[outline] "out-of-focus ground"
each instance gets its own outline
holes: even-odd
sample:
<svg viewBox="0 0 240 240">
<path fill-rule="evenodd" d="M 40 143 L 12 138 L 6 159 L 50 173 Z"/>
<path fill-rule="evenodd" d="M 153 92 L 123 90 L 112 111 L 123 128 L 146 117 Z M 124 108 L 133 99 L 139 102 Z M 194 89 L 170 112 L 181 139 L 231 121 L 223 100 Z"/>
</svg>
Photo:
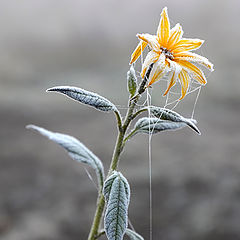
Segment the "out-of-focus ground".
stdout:
<svg viewBox="0 0 240 240">
<path fill-rule="evenodd" d="M 206 40 L 204 46 L 197 52 L 207 57 L 215 64 L 215 72 L 208 75 L 208 85 L 203 88 L 196 108 L 195 117 L 202 132 L 200 137 L 187 128 L 176 132 L 168 132 L 152 137 L 153 190 L 153 239 L 176 240 L 240 240 L 240 117 L 239 44 L 240 0 L 220 1 L 216 0 L 148 1 L 75 0 L 7 1 L 1 0 L 0 5 L 0 155 L 0 239 L 9 240 L 86 240 L 94 212 L 96 193 L 95 187 L 88 178 L 82 165 L 70 160 L 66 153 L 57 145 L 38 135 L 25 129 L 25 125 L 31 123 L 77 137 L 102 159 L 106 168 L 109 165 L 116 135 L 115 120 L 113 114 L 106 114 L 79 104 L 59 95 L 45 93 L 45 89 L 57 85 L 73 85 L 97 92 L 105 96 L 118 105 L 124 113 L 127 104 L 126 75 L 130 54 L 137 44 L 136 33 L 141 32 L 155 33 L 163 6 L 168 6 L 171 24 L 181 23 L 185 32 L 184 37 L 198 37 Z M 129 143 L 122 157 L 120 168 L 131 184 L 132 192 L 129 214 L 132 224 L 145 238 L 149 240 L 148 136 L 139 136 Z M 175 109 L 183 114 L 190 117 L 196 94 L 191 94 Z M 163 101 L 160 93 L 164 91 L 157 85 L 153 91 L 152 104 L 161 105 Z"/>
</svg>

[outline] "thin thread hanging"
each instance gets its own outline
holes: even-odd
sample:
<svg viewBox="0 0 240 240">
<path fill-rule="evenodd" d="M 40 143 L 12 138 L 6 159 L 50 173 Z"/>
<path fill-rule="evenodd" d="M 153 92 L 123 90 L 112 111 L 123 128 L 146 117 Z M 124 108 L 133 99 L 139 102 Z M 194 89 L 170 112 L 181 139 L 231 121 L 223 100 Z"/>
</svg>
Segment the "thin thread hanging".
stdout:
<svg viewBox="0 0 240 240">
<path fill-rule="evenodd" d="M 149 122 L 149 132 L 148 137 L 149 135 L 148 142 L 148 151 L 149 169 L 149 210 L 150 208 L 149 215 L 149 239 L 152 240 L 153 236 L 153 222 L 152 205 L 152 157 L 151 140 L 152 136 L 150 126 L 150 120 Z M 148 117 L 150 117 L 150 110 L 149 106 L 151 105 L 151 97 L 147 88 L 147 99 L 148 113 Z"/>
<path fill-rule="evenodd" d="M 194 104 L 191 117 L 193 120 L 194 115 L 197 102 L 200 94 L 201 88 L 201 86 L 200 86 L 198 91 L 197 94 Z"/>
</svg>

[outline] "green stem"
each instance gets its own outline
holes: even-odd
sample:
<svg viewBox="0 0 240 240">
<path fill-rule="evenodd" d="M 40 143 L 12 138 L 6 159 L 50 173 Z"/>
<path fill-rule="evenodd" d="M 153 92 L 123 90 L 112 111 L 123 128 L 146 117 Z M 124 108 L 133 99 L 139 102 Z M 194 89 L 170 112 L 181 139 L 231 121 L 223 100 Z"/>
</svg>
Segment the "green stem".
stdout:
<svg viewBox="0 0 240 240">
<path fill-rule="evenodd" d="M 108 174 L 109 177 L 113 171 L 117 169 L 120 156 L 123 149 L 124 142 L 124 138 L 129 125 L 133 118 L 132 119 L 134 109 L 140 96 L 139 94 L 134 100 L 130 101 L 130 105 L 123 124 L 122 123 L 120 114 L 117 112 L 115 112 L 118 122 L 118 128 L 119 130 L 117 139 L 111 163 Z M 99 193 L 96 211 L 95 214 L 91 229 L 88 238 L 88 240 L 96 240 L 99 234 L 99 229 L 103 212 L 105 204 L 104 196 L 103 195 L 101 191 Z"/>
<path fill-rule="evenodd" d="M 120 112 L 117 110 L 115 111 L 114 111 L 117 121 L 119 131 L 121 131 L 122 125 L 122 120 Z"/>
<path fill-rule="evenodd" d="M 88 238 L 88 240 L 94 240 L 96 239 L 98 234 L 99 228 L 101 222 L 102 214 L 104 209 L 105 201 L 104 197 L 102 193 L 99 193 L 99 196 L 96 210 L 93 222 L 91 228 Z"/>
<path fill-rule="evenodd" d="M 133 136 L 134 136 L 137 130 L 135 129 L 129 133 L 124 139 L 123 144 L 125 145 L 126 142 Z"/>
<path fill-rule="evenodd" d="M 143 108 L 139 110 L 133 114 L 132 119 L 134 119 L 140 114 L 143 112 L 148 110 L 148 108 L 146 107 L 144 108 Z"/>
<path fill-rule="evenodd" d="M 132 120 L 139 114 L 144 110 L 140 110 L 134 114 L 134 110 L 139 99 L 142 93 L 145 91 L 147 82 L 150 74 L 153 67 L 154 63 L 150 64 L 150 65 L 138 90 L 138 94 L 129 100 L 129 107 L 124 122 L 122 123 L 121 115 L 120 114 L 117 110 L 115 111 L 114 112 L 116 116 L 118 124 L 118 130 L 119 130 L 117 139 L 111 163 L 108 174 L 109 177 L 113 171 L 117 169 L 121 153 L 129 136 L 129 134 L 125 139 L 125 135 L 128 128 Z M 105 204 L 105 200 L 101 190 L 99 192 L 97 206 L 94 218 L 90 232 L 88 238 L 88 240 L 95 240 L 100 236 L 99 229 L 103 212 Z"/>
<path fill-rule="evenodd" d="M 105 230 L 103 228 L 103 231 L 102 229 L 96 237 L 96 239 L 100 237 L 105 234 Z"/>
</svg>

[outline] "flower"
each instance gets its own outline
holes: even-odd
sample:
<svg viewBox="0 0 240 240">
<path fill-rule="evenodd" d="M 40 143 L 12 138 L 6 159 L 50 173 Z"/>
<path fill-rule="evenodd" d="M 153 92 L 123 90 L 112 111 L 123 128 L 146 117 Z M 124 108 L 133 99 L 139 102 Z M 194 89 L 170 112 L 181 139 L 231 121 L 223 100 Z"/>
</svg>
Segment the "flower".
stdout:
<svg viewBox="0 0 240 240">
<path fill-rule="evenodd" d="M 190 81 L 193 79 L 197 80 L 200 84 L 205 85 L 207 82 L 202 70 L 192 63 L 197 63 L 206 67 L 211 71 L 213 71 L 213 65 L 207 58 L 191 52 L 192 50 L 196 50 L 203 44 L 204 40 L 196 39 L 182 38 L 183 32 L 181 25 L 178 22 L 171 30 L 166 6 L 162 11 L 160 21 L 156 35 L 144 34 L 136 34 L 140 41 L 138 45 L 131 56 L 130 64 L 134 63 L 139 57 L 148 44 L 151 50 L 147 55 L 142 66 L 141 76 L 144 78 L 147 69 L 153 62 L 153 67 L 149 76 L 149 82 L 147 87 L 160 80 L 165 74 L 170 73 L 171 78 L 168 86 L 164 94 L 164 97 L 175 84 L 178 79 L 181 85 L 181 96 L 179 100 L 183 99 L 187 93 Z"/>
</svg>

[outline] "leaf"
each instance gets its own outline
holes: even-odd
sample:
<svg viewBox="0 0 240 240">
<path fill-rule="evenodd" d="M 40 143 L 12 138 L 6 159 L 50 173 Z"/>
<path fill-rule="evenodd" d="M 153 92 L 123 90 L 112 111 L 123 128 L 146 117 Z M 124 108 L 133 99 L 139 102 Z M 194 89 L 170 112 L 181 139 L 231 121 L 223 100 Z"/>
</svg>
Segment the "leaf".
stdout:
<svg viewBox="0 0 240 240">
<path fill-rule="evenodd" d="M 127 228 L 128 218 L 128 209 L 130 198 L 130 188 L 127 180 L 120 172 L 114 171 L 112 175 L 108 177 L 104 184 L 103 192 L 105 199 L 107 203 L 107 206 L 104 219 L 104 226 L 105 230 L 108 240 L 122 240 L 124 235 Z"/>
<path fill-rule="evenodd" d="M 130 240 L 144 240 L 144 238 L 134 231 L 129 229 L 126 230 L 126 235 L 128 236 Z"/>
<path fill-rule="evenodd" d="M 117 111 L 117 109 L 115 105 L 105 98 L 95 93 L 87 91 L 83 89 L 75 87 L 65 86 L 58 86 L 56 87 L 55 87 L 47 89 L 47 92 L 57 92 L 65 95 L 72 99 L 80 102 L 84 104 L 92 106 L 99 110 L 104 111 Z"/>
<path fill-rule="evenodd" d="M 151 106 L 150 107 L 150 113 L 154 115 L 156 117 L 165 120 L 167 120 L 175 122 L 183 122 L 185 123 L 196 132 L 200 135 L 201 135 L 201 133 L 200 131 L 195 124 L 196 124 L 196 120 L 194 119 L 192 119 L 186 118 L 182 116 L 176 112 L 173 111 L 168 109 L 159 107 Z"/>
<path fill-rule="evenodd" d="M 144 118 L 139 119 L 135 125 L 134 131 L 133 132 L 131 136 L 133 136 L 137 134 L 138 133 L 143 133 L 150 134 L 148 133 L 154 134 L 158 133 L 162 131 L 169 130 L 173 130 L 180 129 L 186 126 L 187 124 L 183 122 L 175 122 L 162 120 L 158 118 L 154 118 L 142 117 Z"/>
<path fill-rule="evenodd" d="M 46 137 L 55 142 L 61 146 L 67 151 L 71 158 L 79 162 L 87 164 L 93 168 L 96 172 L 98 179 L 98 183 L 101 190 L 103 186 L 104 172 L 104 170 L 103 165 L 100 159 L 95 155 L 83 144 L 78 140 L 75 138 L 71 136 L 59 133 L 52 132 L 40 127 L 33 125 L 29 125 L 25 128 L 34 130 Z"/>
<path fill-rule="evenodd" d="M 127 73 L 127 74 L 128 90 L 131 96 L 131 97 L 135 95 L 137 87 L 137 79 L 134 67 L 133 66 L 132 64 L 130 68 L 130 69 Z"/>
</svg>

